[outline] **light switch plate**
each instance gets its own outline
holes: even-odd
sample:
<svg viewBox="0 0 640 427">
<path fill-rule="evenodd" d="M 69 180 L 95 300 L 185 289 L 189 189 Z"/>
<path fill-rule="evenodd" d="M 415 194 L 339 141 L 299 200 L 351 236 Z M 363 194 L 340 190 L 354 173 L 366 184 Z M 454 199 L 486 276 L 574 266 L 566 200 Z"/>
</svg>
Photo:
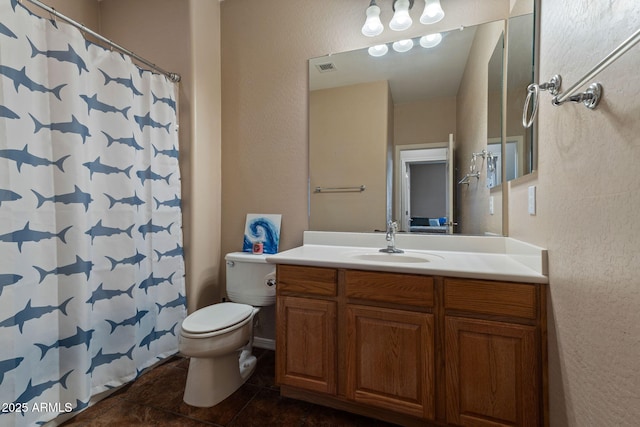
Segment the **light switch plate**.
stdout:
<svg viewBox="0 0 640 427">
<path fill-rule="evenodd" d="M 528 212 L 531 216 L 536 214 L 536 186 L 529 186 L 528 189 Z"/>
</svg>

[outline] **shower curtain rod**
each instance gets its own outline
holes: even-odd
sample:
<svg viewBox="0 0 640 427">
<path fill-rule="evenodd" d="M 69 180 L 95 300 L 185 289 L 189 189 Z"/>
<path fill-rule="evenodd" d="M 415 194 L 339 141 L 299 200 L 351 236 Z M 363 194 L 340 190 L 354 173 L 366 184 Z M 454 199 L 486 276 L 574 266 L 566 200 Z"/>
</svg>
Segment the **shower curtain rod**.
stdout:
<svg viewBox="0 0 640 427">
<path fill-rule="evenodd" d="M 78 22 L 60 13 L 51 7 L 37 0 L 26 0 L 31 3 L 45 10 L 54 16 L 61 19 L 107 44 L 111 47 L 131 57 L 166 76 L 172 82 L 176 83 L 181 81 L 181 76 L 176 73 L 166 71 L 149 61 L 122 47 Z"/>
</svg>

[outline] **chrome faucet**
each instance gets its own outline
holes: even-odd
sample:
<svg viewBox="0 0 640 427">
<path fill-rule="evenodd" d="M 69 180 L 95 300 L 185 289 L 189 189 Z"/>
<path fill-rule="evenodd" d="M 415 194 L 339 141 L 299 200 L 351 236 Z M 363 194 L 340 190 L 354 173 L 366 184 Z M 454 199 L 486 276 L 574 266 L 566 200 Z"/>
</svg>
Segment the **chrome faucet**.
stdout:
<svg viewBox="0 0 640 427">
<path fill-rule="evenodd" d="M 395 235 L 397 231 L 397 223 L 393 221 L 389 221 L 387 225 L 386 238 L 387 243 L 387 247 L 379 250 L 380 252 L 389 253 L 403 253 L 404 251 L 395 247 Z"/>
</svg>

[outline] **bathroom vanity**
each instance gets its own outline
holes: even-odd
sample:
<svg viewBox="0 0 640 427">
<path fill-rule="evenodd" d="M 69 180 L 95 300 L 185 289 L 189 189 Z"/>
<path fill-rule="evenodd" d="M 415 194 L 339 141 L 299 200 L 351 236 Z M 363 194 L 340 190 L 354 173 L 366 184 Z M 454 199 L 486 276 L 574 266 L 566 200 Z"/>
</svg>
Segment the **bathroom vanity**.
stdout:
<svg viewBox="0 0 640 427">
<path fill-rule="evenodd" d="M 406 249 L 404 254 L 379 254 L 376 249 L 384 245 L 384 235 L 307 232 L 304 246 L 267 258 L 277 264 L 277 306 L 276 379 L 283 395 L 406 425 L 546 426 L 547 391 L 546 382 L 546 251 L 505 238 L 475 238 L 451 236 L 398 236 L 398 247 Z M 460 244 L 465 251 L 454 249 Z"/>
</svg>

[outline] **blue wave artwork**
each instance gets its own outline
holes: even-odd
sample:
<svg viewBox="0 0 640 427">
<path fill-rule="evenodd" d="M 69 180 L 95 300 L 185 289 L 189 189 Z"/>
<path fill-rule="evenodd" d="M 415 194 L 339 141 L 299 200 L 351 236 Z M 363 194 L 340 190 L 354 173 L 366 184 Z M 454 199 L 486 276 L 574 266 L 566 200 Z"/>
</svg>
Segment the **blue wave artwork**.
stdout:
<svg viewBox="0 0 640 427">
<path fill-rule="evenodd" d="M 177 129 L 177 87 L 163 75 L 138 68 L 130 58 L 84 39 L 81 32 L 63 22 L 40 17 L 17 0 L 0 0 L 0 107 L 0 272 L 0 401 L 19 410 L 0 413 L 0 425 L 20 427 L 58 423 L 61 412 L 76 412 L 88 407 L 96 395 L 133 381 L 140 373 L 178 352 L 179 327 L 186 314 L 185 272 L 182 233 L 181 184 L 179 165 L 180 146 Z M 59 404 L 37 412 L 30 408 L 43 403 Z"/>
<path fill-rule="evenodd" d="M 243 248 L 243 252 L 253 252 L 253 247 L 254 243 L 263 243 L 263 253 L 268 254 L 276 254 L 278 250 L 280 236 L 281 214 L 248 214 L 246 221 Z"/>
</svg>

